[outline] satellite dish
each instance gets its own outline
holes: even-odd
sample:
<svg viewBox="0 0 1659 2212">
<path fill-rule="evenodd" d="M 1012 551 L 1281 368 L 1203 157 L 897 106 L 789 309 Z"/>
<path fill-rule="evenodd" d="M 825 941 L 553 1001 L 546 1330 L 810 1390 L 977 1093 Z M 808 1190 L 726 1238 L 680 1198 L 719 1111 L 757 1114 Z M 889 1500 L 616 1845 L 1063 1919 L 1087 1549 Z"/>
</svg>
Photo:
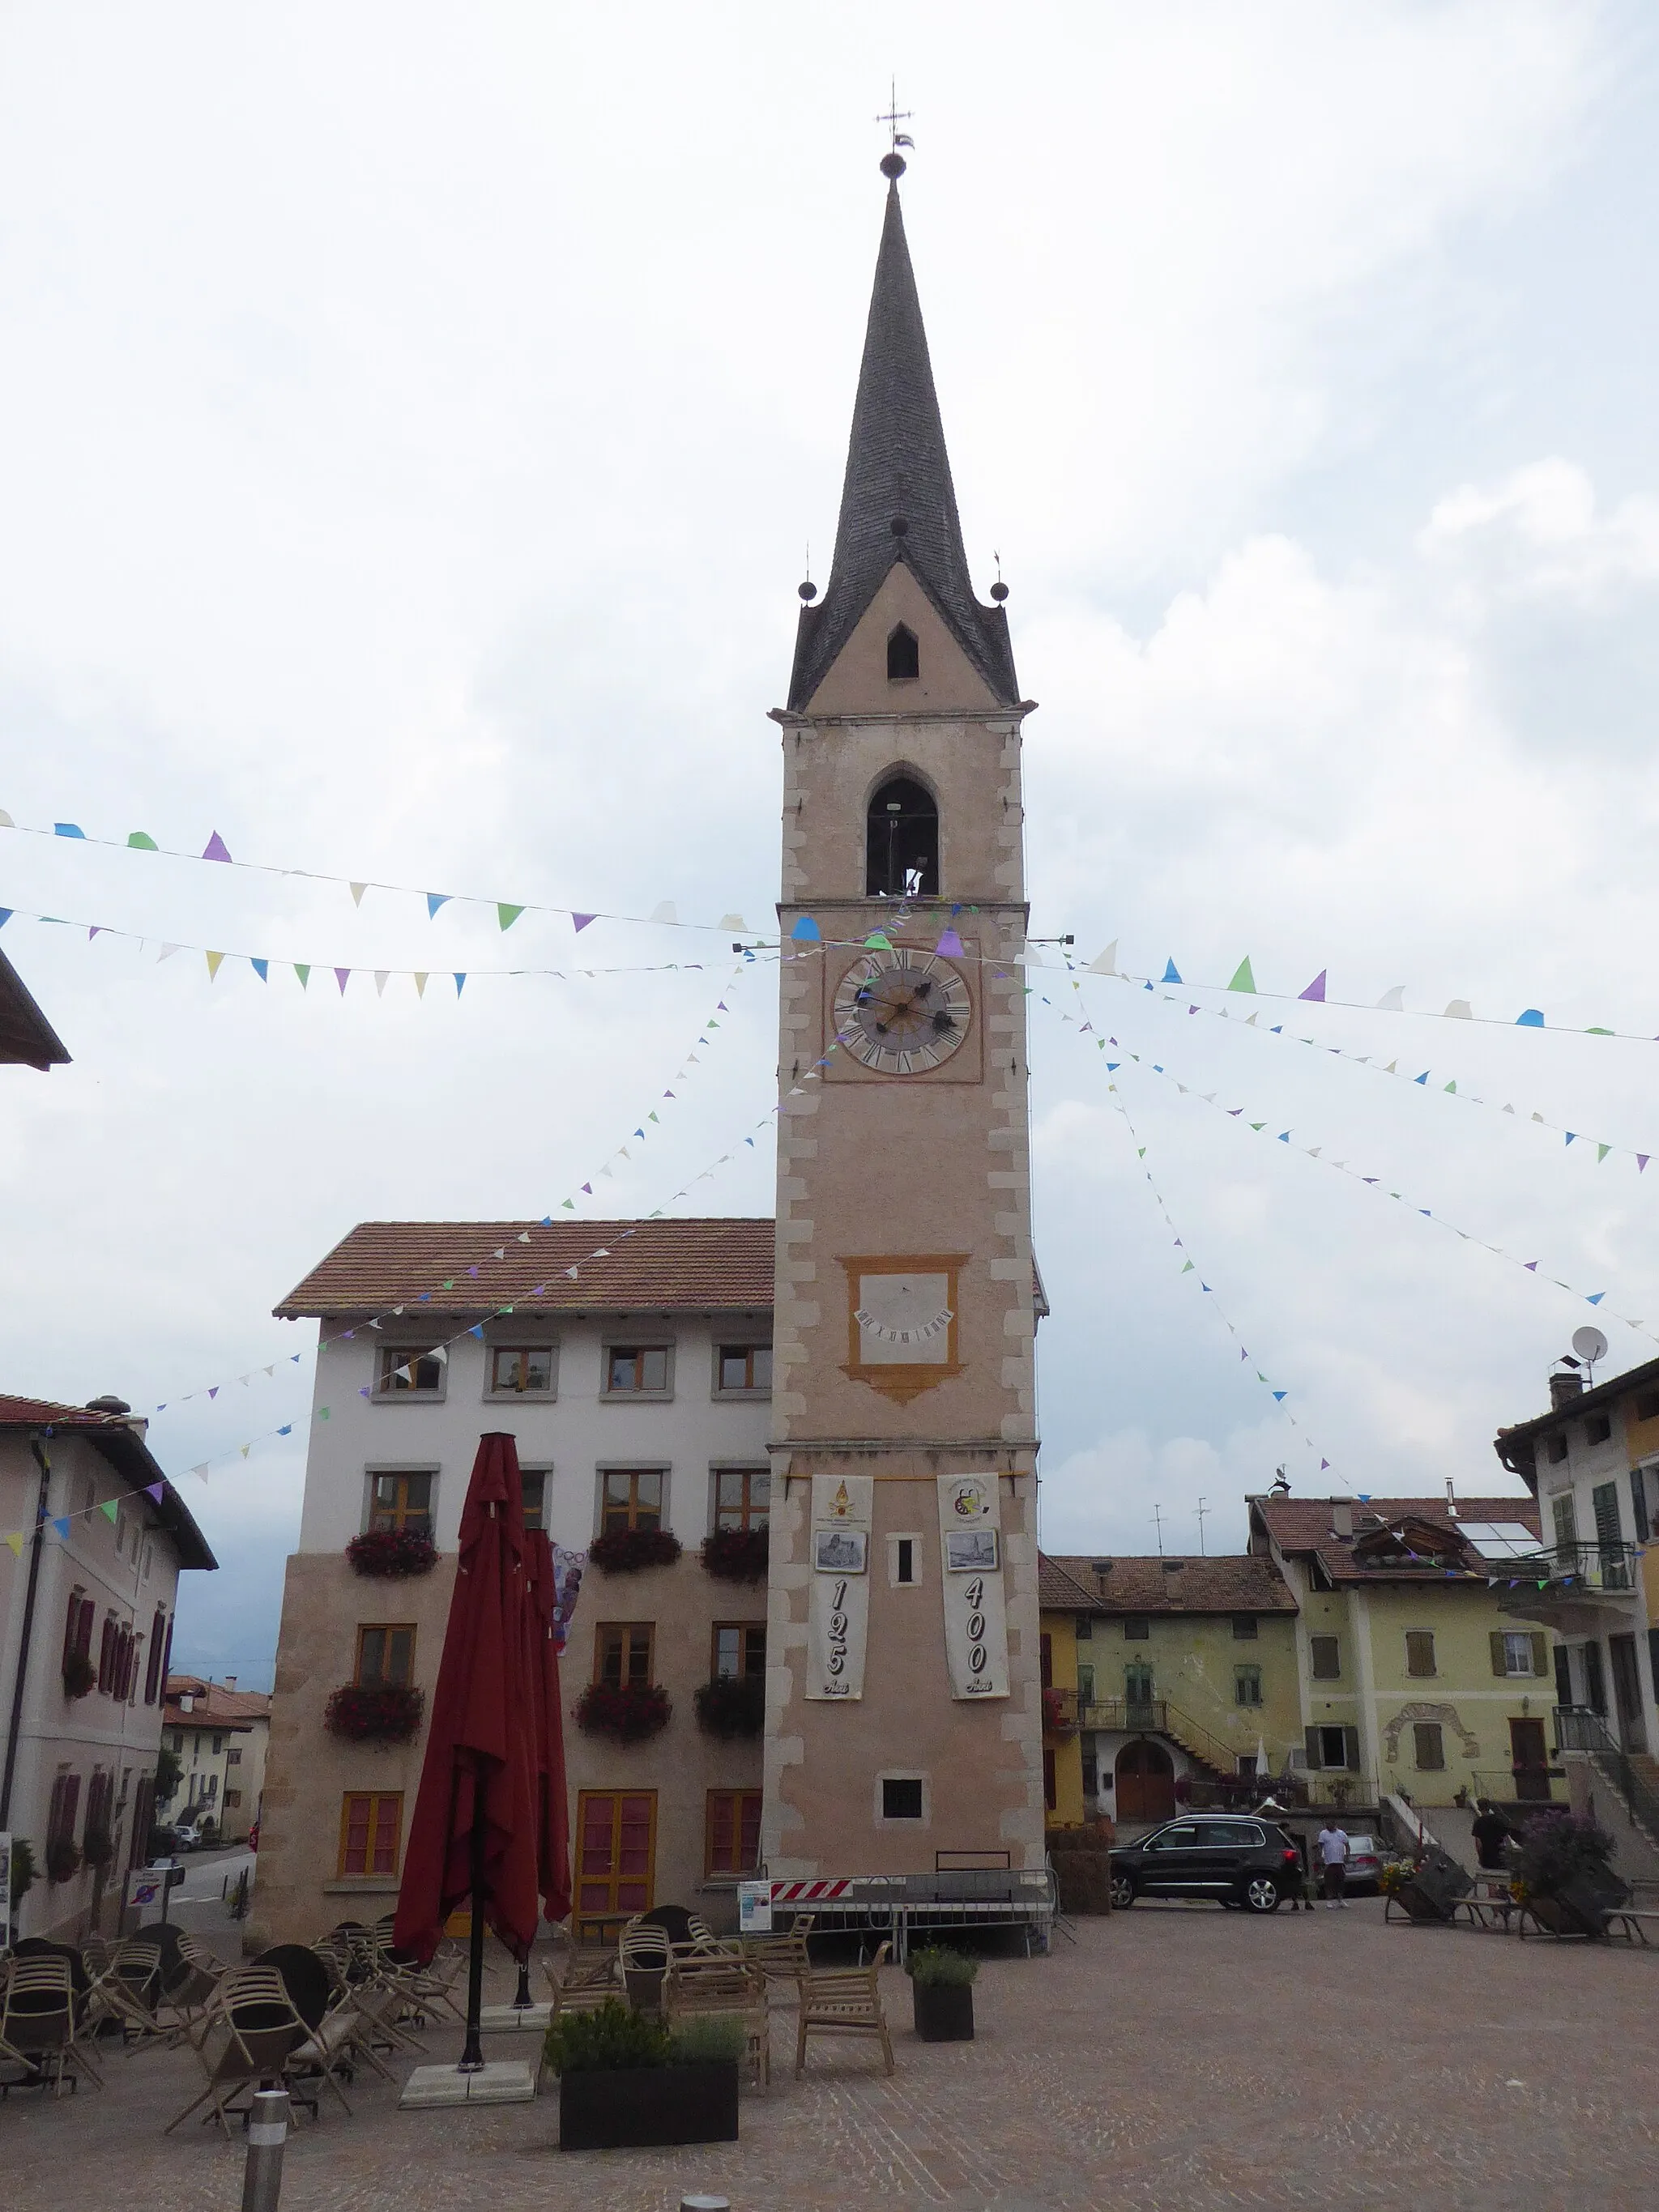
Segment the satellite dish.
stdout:
<svg viewBox="0 0 1659 2212">
<path fill-rule="evenodd" d="M 1575 1331 L 1571 1339 L 1572 1348 L 1581 1359 L 1592 1365 L 1604 1358 L 1608 1352 L 1608 1340 L 1598 1328 L 1586 1325 Z"/>
</svg>

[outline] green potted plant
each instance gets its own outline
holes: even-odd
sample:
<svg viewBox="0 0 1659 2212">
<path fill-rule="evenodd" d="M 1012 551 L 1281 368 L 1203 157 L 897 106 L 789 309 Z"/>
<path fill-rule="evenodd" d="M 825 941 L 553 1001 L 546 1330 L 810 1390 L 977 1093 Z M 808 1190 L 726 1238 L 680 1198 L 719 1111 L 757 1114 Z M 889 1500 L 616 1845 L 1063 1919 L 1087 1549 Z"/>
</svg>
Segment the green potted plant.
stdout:
<svg viewBox="0 0 1659 2212">
<path fill-rule="evenodd" d="M 726 1740 L 759 1735 L 764 1723 L 765 1679 L 758 1674 L 714 1677 L 696 1688 L 693 1700 L 699 1728 L 707 1735 Z"/>
<path fill-rule="evenodd" d="M 562 2014 L 550 2025 L 544 2045 L 544 2063 L 559 2079 L 560 2148 L 564 2150 L 646 2147 L 738 2140 L 738 2067 L 745 2038 L 740 2020 L 714 2018 L 689 2021 L 672 2035 L 655 2021 L 611 1998 L 594 2012 Z"/>
<path fill-rule="evenodd" d="M 911 1952 L 905 1965 L 912 1983 L 915 2030 L 921 2039 L 929 2041 L 968 2040 L 975 2038 L 972 1986 L 980 1967 L 976 1958 L 950 1947 L 930 1944 Z"/>
<path fill-rule="evenodd" d="M 65 1694 L 70 1700 L 76 1700 L 88 1694 L 97 1685 L 99 1673 L 89 1657 L 76 1649 L 64 1654 L 62 1670 Z"/>
<path fill-rule="evenodd" d="M 79 1873 L 82 1863 L 81 1850 L 70 1837 L 60 1836 L 49 1839 L 46 1851 L 46 1866 L 49 1882 L 56 1886 L 71 1881 Z"/>
<path fill-rule="evenodd" d="M 1591 1818 L 1562 1809 L 1534 1816 L 1522 1828 L 1513 1871 L 1528 1913 L 1545 1929 L 1557 1935 L 1600 1936 L 1604 1932 L 1607 1913 L 1628 1899 L 1628 1887 L 1610 1869 L 1614 1838 Z"/>
<path fill-rule="evenodd" d="M 38 1869 L 32 1846 L 26 1838 L 14 1836 L 10 1846 L 10 1873 L 9 1889 L 11 1906 L 14 1913 L 37 1880 Z M 0 1937 L 6 1931 L 0 1929 Z"/>
</svg>

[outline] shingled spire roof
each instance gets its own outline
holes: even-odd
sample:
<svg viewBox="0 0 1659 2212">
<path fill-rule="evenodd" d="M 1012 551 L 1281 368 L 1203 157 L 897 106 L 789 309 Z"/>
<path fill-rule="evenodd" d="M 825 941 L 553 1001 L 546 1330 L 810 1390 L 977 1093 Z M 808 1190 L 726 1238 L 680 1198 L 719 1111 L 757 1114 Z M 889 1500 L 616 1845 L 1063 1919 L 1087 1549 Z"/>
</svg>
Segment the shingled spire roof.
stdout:
<svg viewBox="0 0 1659 2212">
<path fill-rule="evenodd" d="M 896 181 L 905 165 L 895 152 L 883 161 L 889 187 L 853 421 L 830 576 L 822 602 L 802 611 L 789 695 L 790 709 L 804 710 L 895 562 L 902 560 L 915 574 L 969 660 L 999 700 L 1014 706 L 1019 698 L 1005 612 L 978 603 L 970 580 L 918 295 L 903 228 Z"/>
</svg>

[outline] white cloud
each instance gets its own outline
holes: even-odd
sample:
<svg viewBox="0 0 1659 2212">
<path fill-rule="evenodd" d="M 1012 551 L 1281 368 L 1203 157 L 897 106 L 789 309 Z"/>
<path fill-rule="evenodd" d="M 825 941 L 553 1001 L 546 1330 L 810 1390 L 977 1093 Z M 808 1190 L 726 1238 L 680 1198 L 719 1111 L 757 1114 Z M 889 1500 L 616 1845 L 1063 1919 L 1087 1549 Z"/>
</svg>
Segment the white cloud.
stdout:
<svg viewBox="0 0 1659 2212">
<path fill-rule="evenodd" d="M 1588 609 L 1659 583 L 1659 499 L 1632 494 L 1605 515 L 1598 512 L 1595 489 L 1583 469 L 1558 456 L 1520 468 L 1496 484 L 1462 486 L 1437 504 L 1419 540 L 1426 556 L 1462 574 L 1468 594 L 1489 599 L 1562 599 Z"/>
</svg>

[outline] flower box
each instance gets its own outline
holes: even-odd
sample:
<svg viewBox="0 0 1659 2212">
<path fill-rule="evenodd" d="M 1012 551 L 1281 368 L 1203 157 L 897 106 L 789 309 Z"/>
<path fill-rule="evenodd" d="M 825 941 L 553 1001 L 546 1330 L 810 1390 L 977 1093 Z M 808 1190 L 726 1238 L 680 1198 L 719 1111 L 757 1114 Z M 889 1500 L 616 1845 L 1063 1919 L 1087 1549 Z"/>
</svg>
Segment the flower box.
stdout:
<svg viewBox="0 0 1659 2212">
<path fill-rule="evenodd" d="M 63 1679 L 65 1695 L 73 1701 L 88 1694 L 96 1686 L 98 1680 L 97 1670 L 89 1657 L 76 1650 L 66 1654 L 63 1664 Z"/>
<path fill-rule="evenodd" d="M 324 1727 L 332 1735 L 348 1741 L 396 1743 L 410 1741 L 419 1730 L 424 1711 L 424 1692 L 410 1685 L 392 1684 L 376 1686 L 346 1685 L 336 1689 L 330 1696 L 324 1715 Z"/>
<path fill-rule="evenodd" d="M 562 2150 L 658 2147 L 703 2142 L 734 2142 L 738 2139 L 738 2067 L 735 2062 L 642 2067 L 615 2071 L 577 2070 L 559 2076 L 560 2147 Z"/>
<path fill-rule="evenodd" d="M 1043 1727 L 1046 1732 L 1063 1736 L 1070 1735 L 1076 1729 L 1075 1714 L 1066 1692 L 1057 1688 L 1047 1687 L 1042 1692 Z"/>
<path fill-rule="evenodd" d="M 744 1529 L 732 1528 L 714 1530 L 702 1540 L 702 1553 L 703 1566 L 710 1575 L 723 1580 L 752 1584 L 765 1580 L 769 1571 L 769 1543 L 767 1528 Z"/>
<path fill-rule="evenodd" d="M 699 1686 L 693 1695 L 698 1725 L 704 1733 L 724 1741 L 757 1736 L 764 1724 L 765 1689 L 763 1675 L 718 1676 Z"/>
<path fill-rule="evenodd" d="M 372 1578 L 392 1578 L 417 1576 L 431 1571 L 438 1559 L 437 1549 L 428 1535 L 411 1530 L 386 1529 L 368 1531 L 350 1540 L 345 1553 L 356 1573 Z"/>
<path fill-rule="evenodd" d="M 584 1690 L 574 1711 L 577 1725 L 586 1735 L 609 1737 L 623 1744 L 645 1741 L 666 1727 L 672 1710 L 665 1689 L 655 1685 L 641 1687 L 619 1687 L 595 1682 Z"/>
<path fill-rule="evenodd" d="M 941 1984 L 912 1981 L 915 2030 L 920 2039 L 933 2042 L 975 2039 L 975 2033 L 972 1984 Z"/>
<path fill-rule="evenodd" d="M 55 1885 L 72 1881 L 79 1872 L 82 1863 L 81 1850 L 70 1838 L 59 1836 L 50 1840 L 46 1848 L 46 1865 L 49 1882 Z"/>
<path fill-rule="evenodd" d="M 683 1546 L 670 1532 L 655 1528 L 607 1531 L 593 1540 L 587 1548 L 589 1562 L 607 1573 L 633 1572 L 652 1566 L 672 1565 L 682 1557 Z"/>
</svg>

